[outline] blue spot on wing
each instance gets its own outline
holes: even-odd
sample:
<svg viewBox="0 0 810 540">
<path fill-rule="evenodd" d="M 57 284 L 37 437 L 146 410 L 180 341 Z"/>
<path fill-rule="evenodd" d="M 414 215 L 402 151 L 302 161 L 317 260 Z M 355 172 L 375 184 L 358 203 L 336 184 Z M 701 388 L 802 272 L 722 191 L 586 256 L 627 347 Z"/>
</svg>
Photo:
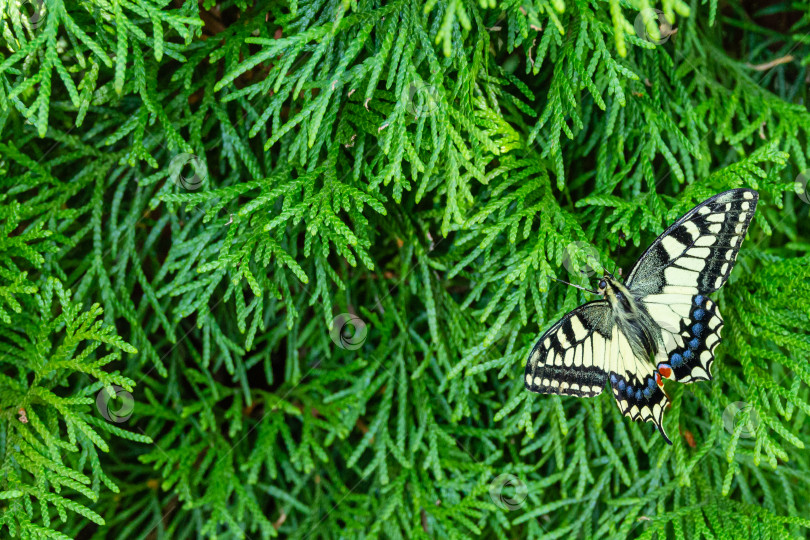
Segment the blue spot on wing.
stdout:
<svg viewBox="0 0 810 540">
<path fill-rule="evenodd" d="M 626 384 L 624 380 L 619 380 L 618 385 L 619 391 L 624 391 Z"/>
<path fill-rule="evenodd" d="M 697 306 L 701 306 L 703 304 L 704 298 L 702 295 L 697 295 L 694 297 L 694 301 Z"/>
<path fill-rule="evenodd" d="M 683 354 L 683 358 L 687 360 L 691 359 L 693 355 L 693 353 L 692 351 L 687 349 Z"/>
<path fill-rule="evenodd" d="M 611 373 L 610 376 L 610 380 L 612 384 L 616 384 L 618 379 L 617 378 L 615 374 Z"/>
<path fill-rule="evenodd" d="M 694 311 L 693 316 L 695 320 L 699 321 L 703 318 L 705 314 L 705 310 L 701 309 L 703 308 L 699 308 Z"/>
<path fill-rule="evenodd" d="M 680 354 L 676 353 L 675 353 L 670 357 L 671 365 L 674 367 L 678 367 L 682 365 L 683 363 L 683 358 Z"/>
<path fill-rule="evenodd" d="M 689 343 L 689 347 L 694 350 L 698 348 L 700 344 L 700 340 L 697 338 L 693 338 Z"/>
<path fill-rule="evenodd" d="M 697 323 L 692 326 L 692 330 L 693 334 L 697 337 L 700 337 L 703 331 L 704 326 L 700 323 Z"/>
<path fill-rule="evenodd" d="M 639 388 L 638 390 L 636 390 L 635 396 L 636 400 L 638 400 L 640 401 L 642 396 L 642 392 Z"/>
</svg>

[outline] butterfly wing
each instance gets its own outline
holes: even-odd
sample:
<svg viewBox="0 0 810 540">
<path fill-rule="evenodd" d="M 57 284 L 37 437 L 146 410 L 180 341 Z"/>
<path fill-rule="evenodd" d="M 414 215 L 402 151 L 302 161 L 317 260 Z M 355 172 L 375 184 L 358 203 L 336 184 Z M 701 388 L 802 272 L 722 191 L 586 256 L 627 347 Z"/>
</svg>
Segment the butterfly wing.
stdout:
<svg viewBox="0 0 810 540">
<path fill-rule="evenodd" d="M 758 192 L 745 188 L 726 191 L 703 202 L 678 220 L 651 244 L 630 272 L 626 284 L 631 291 L 647 294 L 709 294 L 720 288 L 725 282 L 735 262 L 738 251 L 754 213 L 758 199 Z"/>
<path fill-rule="evenodd" d="M 655 361 L 662 376 L 683 383 L 712 379 L 711 368 L 714 361 L 714 350 L 721 341 L 721 332 L 723 321 L 717 305 L 705 296 L 699 294 L 694 296 L 682 295 L 678 298 L 662 298 L 668 295 L 653 295 L 642 301 L 652 316 L 660 326 L 661 335 L 664 346 L 656 355 Z"/>
<path fill-rule="evenodd" d="M 607 302 L 600 300 L 585 304 L 565 315 L 540 338 L 530 353 L 525 370 L 525 387 L 533 392 L 584 397 L 592 397 L 601 393 L 607 380 L 606 362 L 610 349 L 610 339 L 614 325 L 610 308 Z"/>
<path fill-rule="evenodd" d="M 621 412 L 633 420 L 652 421 L 669 443 L 661 423 L 668 399 L 656 382 L 654 367 L 646 360 L 640 360 L 635 356 L 627 338 L 614 322 L 612 312 L 608 303 L 602 300 L 588 303 L 570 312 L 543 334 L 530 353 L 525 370 L 525 385 L 528 390 L 539 393 L 591 397 L 601 394 L 608 378 Z"/>
<path fill-rule="evenodd" d="M 717 306 L 705 296 L 720 288 L 726 281 L 734 265 L 741 244 L 754 213 L 758 199 L 758 192 L 748 189 L 734 189 L 714 196 L 691 210 L 668 229 L 647 249 L 628 276 L 627 287 L 639 299 L 660 328 L 663 347 L 655 357 L 662 376 L 685 383 L 711 379 L 711 367 L 723 322 Z"/>
<path fill-rule="evenodd" d="M 664 412 L 670 401 L 659 385 L 655 367 L 645 358 L 639 358 L 633 350 L 626 336 L 617 325 L 612 328 L 611 342 L 611 354 L 608 360 L 609 380 L 617 403 L 623 415 L 627 416 L 634 420 L 640 420 L 646 422 L 653 422 L 667 443 L 672 444 L 665 432 L 662 424 Z"/>
</svg>

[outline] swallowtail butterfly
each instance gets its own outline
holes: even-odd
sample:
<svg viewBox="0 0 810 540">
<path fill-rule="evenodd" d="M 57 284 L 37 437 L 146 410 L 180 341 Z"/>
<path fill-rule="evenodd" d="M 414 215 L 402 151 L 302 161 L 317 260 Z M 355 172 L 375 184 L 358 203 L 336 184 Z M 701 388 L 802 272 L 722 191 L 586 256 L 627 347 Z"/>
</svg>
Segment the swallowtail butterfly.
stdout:
<svg viewBox="0 0 810 540">
<path fill-rule="evenodd" d="M 757 205 L 758 193 L 750 189 L 734 189 L 714 196 L 689 211 L 657 238 L 636 263 L 623 284 L 609 272 L 600 281 L 597 293 L 604 298 L 587 303 L 567 314 L 543 334 L 530 353 L 525 370 L 525 386 L 531 392 L 588 397 L 599 395 L 608 381 L 622 414 L 632 419 L 653 422 L 668 444 L 672 444 L 662 427 L 663 413 L 670 400 L 663 390 L 662 378 L 688 383 L 712 378 L 711 369 L 723 322 L 717 306 L 708 296 L 725 283 L 734 265 L 739 249 Z"/>
</svg>

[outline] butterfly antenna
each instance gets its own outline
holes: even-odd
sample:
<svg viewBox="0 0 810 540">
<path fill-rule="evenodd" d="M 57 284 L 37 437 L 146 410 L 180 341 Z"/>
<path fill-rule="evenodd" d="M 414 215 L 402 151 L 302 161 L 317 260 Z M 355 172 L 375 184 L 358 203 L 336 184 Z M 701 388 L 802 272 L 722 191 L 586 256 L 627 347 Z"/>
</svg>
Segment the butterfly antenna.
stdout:
<svg viewBox="0 0 810 540">
<path fill-rule="evenodd" d="M 554 280 L 563 283 L 593 294 L 599 295 L 599 292 L 592 290 L 586 288 L 563 280 L 558 279 L 552 276 L 549 277 Z"/>
</svg>

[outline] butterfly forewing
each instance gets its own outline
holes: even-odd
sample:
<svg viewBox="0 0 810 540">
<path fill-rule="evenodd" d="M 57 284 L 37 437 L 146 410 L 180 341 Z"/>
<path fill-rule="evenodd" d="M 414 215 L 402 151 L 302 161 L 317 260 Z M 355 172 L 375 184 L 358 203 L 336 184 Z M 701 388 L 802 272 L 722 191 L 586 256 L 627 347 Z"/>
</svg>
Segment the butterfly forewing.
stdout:
<svg viewBox="0 0 810 540">
<path fill-rule="evenodd" d="M 634 293 L 648 295 L 656 294 L 705 295 L 712 293 L 724 284 L 734 265 L 739 249 L 755 210 L 758 199 L 758 193 L 749 189 L 734 189 L 714 196 L 690 211 L 657 238 L 642 256 L 629 274 L 626 285 Z"/>
<path fill-rule="evenodd" d="M 591 397 L 602 393 L 606 380 L 605 359 L 609 356 L 610 338 L 613 325 L 609 305 L 603 301 L 594 301 L 579 307 L 566 315 L 546 332 L 538 341 L 529 356 L 525 371 L 525 385 L 530 391 L 542 393 Z"/>
</svg>

